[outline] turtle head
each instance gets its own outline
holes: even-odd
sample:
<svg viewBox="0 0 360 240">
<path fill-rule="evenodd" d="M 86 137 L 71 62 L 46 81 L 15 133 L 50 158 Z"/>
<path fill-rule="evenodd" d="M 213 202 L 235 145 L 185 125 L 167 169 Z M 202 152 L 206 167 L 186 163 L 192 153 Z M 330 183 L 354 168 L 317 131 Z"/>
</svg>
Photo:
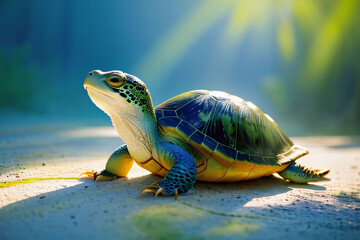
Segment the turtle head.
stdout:
<svg viewBox="0 0 360 240">
<path fill-rule="evenodd" d="M 146 113 L 154 114 L 152 102 L 150 94 L 145 85 L 141 80 L 134 76 L 120 71 L 115 71 L 103 72 L 99 70 L 94 70 L 89 73 L 84 83 L 84 87 L 87 91 L 92 101 L 101 109 L 110 115 L 114 113 L 121 113 L 133 115 L 148 112 Z"/>
</svg>

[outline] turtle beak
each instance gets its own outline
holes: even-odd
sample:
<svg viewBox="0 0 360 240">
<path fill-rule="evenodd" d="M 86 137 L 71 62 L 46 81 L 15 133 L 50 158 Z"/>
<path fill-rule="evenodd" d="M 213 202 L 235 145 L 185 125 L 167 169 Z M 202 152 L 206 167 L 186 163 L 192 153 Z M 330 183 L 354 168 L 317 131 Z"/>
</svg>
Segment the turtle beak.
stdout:
<svg viewBox="0 0 360 240">
<path fill-rule="evenodd" d="M 100 84 L 98 83 L 100 79 L 104 73 L 105 72 L 103 72 L 99 70 L 94 70 L 90 72 L 89 73 L 86 78 L 83 85 L 86 91 L 89 86 L 96 86 Z"/>
<path fill-rule="evenodd" d="M 114 99 L 118 99 L 120 98 L 119 94 L 111 90 L 111 88 L 105 83 L 105 79 L 108 73 L 109 72 L 103 72 L 99 70 L 94 70 L 89 73 L 85 80 L 83 85 L 85 89 L 89 94 L 90 90 L 95 91 L 102 94 Z"/>
</svg>

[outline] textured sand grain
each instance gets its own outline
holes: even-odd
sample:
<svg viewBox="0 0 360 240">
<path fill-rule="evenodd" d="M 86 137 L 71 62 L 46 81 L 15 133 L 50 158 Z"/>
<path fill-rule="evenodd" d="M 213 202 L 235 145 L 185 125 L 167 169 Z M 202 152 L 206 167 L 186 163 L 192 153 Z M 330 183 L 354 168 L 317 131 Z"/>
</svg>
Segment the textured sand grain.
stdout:
<svg viewBox="0 0 360 240">
<path fill-rule="evenodd" d="M 309 155 L 301 159 L 301 163 L 318 168 L 331 168 L 330 181 L 301 185 L 289 183 L 276 176 L 245 182 L 225 184 L 205 183 L 198 182 L 192 191 L 179 197 L 179 201 L 175 201 L 173 197 L 161 197 L 155 198 L 150 194 L 140 198 L 139 193 L 142 187 L 160 179 L 135 165 L 127 178 L 108 182 L 94 182 L 87 180 L 43 180 L 30 183 L 0 188 L 0 239 L 169 239 L 237 239 L 241 238 L 262 239 L 281 239 L 285 238 L 300 239 L 360 239 L 360 137 L 314 137 L 292 138 L 297 144 L 307 147 L 310 151 Z M 51 124 L 46 122 L 13 127 L 9 124 L 0 131 L 0 182 L 18 181 L 22 179 L 39 178 L 77 177 L 81 172 L 92 169 L 102 169 L 112 151 L 122 144 L 112 127 L 93 124 Z"/>
</svg>

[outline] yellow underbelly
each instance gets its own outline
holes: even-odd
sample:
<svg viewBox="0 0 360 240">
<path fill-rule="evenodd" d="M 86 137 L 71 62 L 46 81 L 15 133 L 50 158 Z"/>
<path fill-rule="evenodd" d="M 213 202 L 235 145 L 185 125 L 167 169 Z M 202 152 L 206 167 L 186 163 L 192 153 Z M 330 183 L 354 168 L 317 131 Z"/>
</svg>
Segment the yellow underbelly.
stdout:
<svg viewBox="0 0 360 240">
<path fill-rule="evenodd" d="M 216 147 L 214 151 L 209 148 L 208 146 L 203 143 L 202 144 L 198 144 L 193 141 L 189 140 L 189 136 L 185 135 L 173 128 L 169 127 L 161 127 L 168 136 L 172 136 L 175 138 L 179 138 L 186 142 L 200 153 L 204 158 L 200 160 L 199 158 L 197 161 L 197 175 L 196 179 L 200 181 L 215 182 L 232 182 L 255 179 L 265 176 L 269 176 L 274 173 L 279 172 L 285 169 L 289 164 L 285 164 L 280 166 L 262 165 L 256 165 L 252 163 L 245 161 L 234 160 L 233 158 L 227 157 L 221 154 Z"/>
<path fill-rule="evenodd" d="M 202 154 L 207 158 L 201 165 L 197 166 L 197 180 L 201 181 L 214 182 L 234 182 L 254 179 L 259 178 L 265 176 L 269 176 L 277 172 L 284 170 L 289 164 L 285 164 L 280 166 L 262 165 L 257 165 L 253 163 L 247 161 L 235 160 L 232 158 L 222 155 L 216 148 L 213 152 L 205 146 L 202 148 L 197 148 L 202 150 Z"/>
<path fill-rule="evenodd" d="M 196 179 L 199 181 L 214 182 L 232 182 L 248 180 L 259 178 L 264 176 L 268 176 L 274 173 L 284 170 L 288 165 L 287 164 L 280 166 L 258 165 L 244 161 L 234 161 L 229 167 L 225 166 L 221 163 L 210 156 L 204 163 L 197 166 L 197 175 Z M 143 162 L 138 162 L 138 165 L 145 169 L 162 177 L 165 177 L 169 172 L 170 166 L 164 167 L 156 160 L 152 158 L 148 160 Z"/>
<path fill-rule="evenodd" d="M 208 157 L 210 158 L 202 165 L 197 167 L 198 173 L 196 179 L 200 181 L 215 182 L 233 182 L 240 181 L 249 180 L 271 175 L 275 173 L 283 170 L 289 165 L 287 164 L 279 166 L 261 165 L 256 165 L 252 163 L 244 161 L 234 161 L 229 167 L 225 166 L 218 161 L 212 157 Z"/>
</svg>

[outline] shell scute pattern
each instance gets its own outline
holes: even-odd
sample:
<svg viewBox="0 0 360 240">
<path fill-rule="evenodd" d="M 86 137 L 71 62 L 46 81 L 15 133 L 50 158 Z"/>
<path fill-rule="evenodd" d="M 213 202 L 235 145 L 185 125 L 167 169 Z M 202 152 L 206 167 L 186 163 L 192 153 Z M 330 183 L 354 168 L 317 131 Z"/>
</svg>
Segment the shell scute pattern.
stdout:
<svg viewBox="0 0 360 240">
<path fill-rule="evenodd" d="M 175 111 L 171 111 L 165 110 L 163 112 L 164 117 L 176 116 L 174 117 L 178 116 L 177 115 Z"/>
<path fill-rule="evenodd" d="M 159 120 L 164 117 L 163 112 L 162 110 L 156 109 L 155 110 L 156 118 Z"/>
<path fill-rule="evenodd" d="M 264 161 L 268 163 L 268 165 L 275 165 L 280 166 L 280 164 L 274 159 L 276 158 L 270 157 L 263 157 Z"/>
<path fill-rule="evenodd" d="M 180 124 L 181 120 L 179 118 L 173 117 L 170 117 L 166 118 L 162 118 L 158 119 L 158 123 L 162 126 L 167 127 L 171 127 L 175 128 Z"/>
<path fill-rule="evenodd" d="M 238 161 L 242 161 L 251 162 L 250 159 L 250 155 L 245 153 L 241 152 L 238 151 L 237 153 L 236 160 Z"/>
<path fill-rule="evenodd" d="M 206 124 L 210 117 L 215 105 L 216 105 L 216 101 L 214 99 L 204 96 L 206 97 L 198 97 L 176 110 L 178 116 L 182 119 L 187 121 L 193 126 L 200 131 L 204 132 L 204 128 L 206 128 Z"/>
<path fill-rule="evenodd" d="M 190 137 L 190 141 L 192 141 L 200 145 L 200 143 L 201 145 L 205 137 L 205 135 L 199 131 L 197 131 Z"/>
<path fill-rule="evenodd" d="M 216 148 L 218 143 L 215 140 L 208 136 L 205 136 L 204 141 L 203 139 L 203 144 L 209 148 L 212 152 L 215 151 Z"/>
<path fill-rule="evenodd" d="M 263 157 L 256 155 L 250 155 L 250 161 L 255 164 L 260 165 L 268 165 L 266 161 L 264 161 Z"/>
<path fill-rule="evenodd" d="M 229 157 L 230 158 L 235 160 L 236 159 L 237 151 L 234 149 L 229 147 L 222 144 L 218 144 L 217 148 L 216 150 L 222 154 Z"/>
<path fill-rule="evenodd" d="M 167 110 L 176 110 L 184 106 L 190 102 L 191 101 L 195 99 L 196 96 L 197 95 L 192 92 L 188 92 L 174 97 L 170 99 L 159 105 L 156 109 Z"/>
<path fill-rule="evenodd" d="M 208 152 L 207 158 L 215 159 L 227 166 L 231 163 L 231 159 L 235 161 L 247 162 L 255 165 L 280 166 L 277 160 L 276 156 L 285 152 L 290 151 L 293 145 L 292 141 L 288 138 L 271 118 L 266 115 L 255 105 L 240 98 L 223 92 L 197 91 L 192 91 L 180 95 L 173 98 L 156 107 L 155 111 L 160 125 L 166 127 L 171 127 L 174 134 L 179 134 L 186 137 L 185 141 L 197 143 L 195 147 L 202 152 Z M 281 164 L 292 161 L 300 153 L 286 161 L 282 161 Z"/>
<path fill-rule="evenodd" d="M 178 124 L 178 129 L 182 132 L 187 136 L 191 136 L 196 130 L 195 128 L 186 122 L 185 121 L 181 121 L 179 125 Z"/>
</svg>

